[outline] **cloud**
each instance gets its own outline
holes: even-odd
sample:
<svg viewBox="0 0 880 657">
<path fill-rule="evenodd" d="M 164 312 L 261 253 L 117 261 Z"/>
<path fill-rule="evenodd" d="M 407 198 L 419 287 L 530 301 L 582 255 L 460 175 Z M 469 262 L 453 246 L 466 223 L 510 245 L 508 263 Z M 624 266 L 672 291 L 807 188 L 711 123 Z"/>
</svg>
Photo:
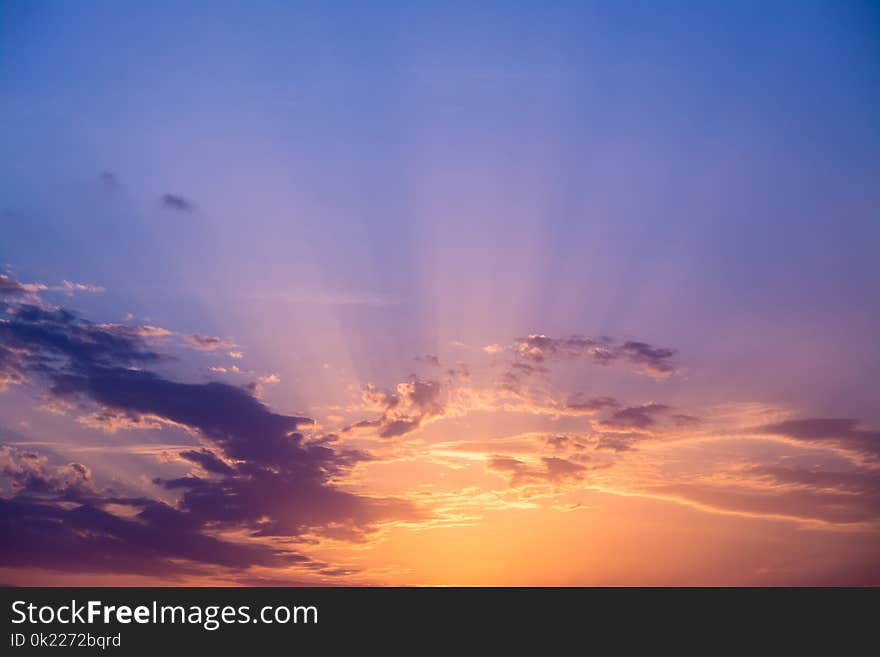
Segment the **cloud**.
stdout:
<svg viewBox="0 0 880 657">
<path fill-rule="evenodd" d="M 0 327 L 4 371 L 23 372 L 47 385 L 47 393 L 56 399 L 94 406 L 96 414 L 133 422 L 154 421 L 184 427 L 207 443 L 202 450 L 182 450 L 178 456 L 200 468 L 184 477 L 155 483 L 182 496 L 175 508 L 153 499 L 123 501 L 96 491 L 73 510 L 57 504 L 74 498 L 68 493 L 80 473 L 85 483 L 87 471 L 74 464 L 50 472 L 41 457 L 16 454 L 3 471 L 18 493 L 2 505 L 4 561 L 57 568 L 66 563 L 73 569 L 99 568 L 151 573 L 163 564 L 178 573 L 183 566 L 169 567 L 168 560 L 184 559 L 233 567 L 289 563 L 292 555 L 252 545 L 244 546 L 215 537 L 217 530 L 248 533 L 251 537 L 320 535 L 362 541 L 383 522 L 423 518 L 423 513 L 407 500 L 359 495 L 339 488 L 333 481 L 369 456 L 361 451 L 329 447 L 327 440 L 308 440 L 301 430 L 314 424 L 308 417 L 273 413 L 248 389 L 216 382 L 192 383 L 171 380 L 149 368 L 166 358 L 147 346 L 140 332 L 113 325 L 92 323 L 63 308 L 49 308 L 26 303 L 11 304 L 4 310 Z M 415 381 L 399 386 L 382 428 L 389 436 L 396 433 L 405 413 L 416 413 L 416 423 L 433 411 L 435 392 L 431 385 Z M 37 539 L 71 547 L 63 559 L 52 559 L 45 549 L 33 550 Z M 121 518 L 108 511 L 110 505 L 129 506 L 136 516 Z M 38 488 L 43 495 L 39 504 L 29 500 Z M 38 526 L 43 535 L 30 531 Z"/>
<path fill-rule="evenodd" d="M 604 410 L 617 408 L 620 404 L 616 399 L 609 397 L 603 397 L 585 398 L 580 393 L 570 398 L 565 405 L 565 409 L 569 412 L 582 413 L 591 415 Z"/>
<path fill-rule="evenodd" d="M 604 431 L 596 435 L 595 444 L 595 449 L 616 452 L 625 452 L 633 449 L 635 444 L 639 441 L 645 439 L 645 435 L 641 433 L 629 432 L 610 432 Z"/>
<path fill-rule="evenodd" d="M 574 447 L 576 449 L 583 449 L 584 445 L 575 441 L 572 437 L 562 434 L 558 435 L 550 435 L 545 437 L 544 440 L 547 445 L 557 451 L 563 451 L 570 447 Z"/>
<path fill-rule="evenodd" d="M 522 460 L 506 456 L 493 456 L 488 460 L 488 469 L 510 475 L 510 485 L 515 487 L 532 484 L 558 484 L 566 481 L 581 479 L 588 468 L 582 465 L 569 460 L 556 457 L 541 457 L 540 466 L 530 464 Z"/>
<path fill-rule="evenodd" d="M 681 413 L 676 413 L 669 405 L 653 402 L 649 402 L 638 406 L 630 406 L 616 410 L 609 416 L 603 419 L 600 423 L 605 427 L 616 429 L 649 430 L 663 420 L 676 426 L 687 426 L 699 423 L 699 418 Z"/>
<path fill-rule="evenodd" d="M 74 282 L 64 279 L 59 289 L 60 289 L 69 293 L 79 292 L 96 293 L 102 293 L 106 291 L 105 287 L 78 282 Z"/>
<path fill-rule="evenodd" d="M 108 171 L 102 171 L 98 177 L 99 181 L 109 189 L 113 189 L 117 188 L 120 184 L 118 177 L 114 172 Z"/>
<path fill-rule="evenodd" d="M 298 536 L 307 533 L 363 538 L 381 521 L 418 517 L 418 511 L 407 502 L 361 496 L 340 490 L 329 482 L 368 455 L 352 450 L 334 450 L 320 443 L 307 442 L 299 429 L 312 423 L 309 418 L 272 413 L 246 389 L 219 383 L 192 384 L 170 381 L 150 372 L 117 368 L 92 368 L 86 375 L 66 374 L 55 377 L 54 393 L 61 396 L 84 395 L 104 407 L 148 415 L 191 428 L 211 442 L 234 471 L 230 474 L 204 452 L 180 454 L 213 472 L 224 470 L 227 476 L 219 480 L 193 476 L 157 482 L 170 490 L 184 491 L 179 508 L 200 525 L 211 524 L 245 528 L 257 535 Z"/>
<path fill-rule="evenodd" d="M 616 356 L 625 358 L 630 362 L 643 368 L 645 372 L 660 376 L 665 376 L 673 373 L 677 370 L 670 361 L 675 354 L 675 350 L 668 348 L 657 348 L 643 342 L 633 341 L 627 341 L 615 350 Z"/>
<path fill-rule="evenodd" d="M 163 208 L 174 211 L 189 213 L 195 212 L 196 208 L 195 204 L 189 200 L 179 195 L 167 193 L 161 197 L 161 204 Z"/>
<path fill-rule="evenodd" d="M 292 551 L 275 549 L 264 544 L 234 542 L 206 534 L 183 513 L 167 505 L 151 500 L 115 500 L 116 505 L 131 508 L 135 513 L 133 518 L 122 517 L 91 503 L 83 503 L 70 508 L 53 502 L 17 496 L 10 499 L 0 499 L 0 551 L 5 567 L 35 567 L 61 571 L 104 573 L 134 573 L 167 578 L 200 572 L 199 566 L 221 567 L 243 569 L 253 566 L 284 567 L 302 563 L 307 558 Z"/>
<path fill-rule="evenodd" d="M 206 351 L 212 351 L 218 349 L 232 349 L 236 346 L 234 342 L 215 336 L 207 336 L 196 334 L 188 334 L 183 336 L 185 343 L 196 349 Z"/>
<path fill-rule="evenodd" d="M 813 521 L 842 525 L 873 523 L 880 521 L 880 488 L 875 477 L 865 478 L 857 485 L 858 491 L 854 492 L 853 487 L 857 479 L 838 473 L 814 473 L 807 471 L 767 469 L 756 471 L 772 484 L 778 484 L 767 488 L 756 488 L 743 481 L 739 486 L 692 483 L 680 483 L 647 488 L 651 493 L 682 498 L 696 504 L 723 511 L 758 516 L 788 518 L 801 521 Z M 802 484 L 792 489 L 792 482 Z"/>
<path fill-rule="evenodd" d="M 423 356 L 415 357 L 416 361 L 427 364 L 432 366 L 439 367 L 440 363 L 438 356 L 431 354 L 424 354 Z"/>
<path fill-rule="evenodd" d="M 858 453 L 872 460 L 880 459 L 880 431 L 862 429 L 858 420 L 849 418 L 807 418 L 790 420 L 759 426 L 748 430 L 750 433 L 781 436 L 801 442 L 827 446 Z"/>
<path fill-rule="evenodd" d="M 9 385 L 20 385 L 26 383 L 26 368 L 24 360 L 25 353 L 20 349 L 9 348 L 0 343 L 0 392 L 6 390 Z"/>
<path fill-rule="evenodd" d="M 604 366 L 620 361 L 630 363 L 636 372 L 659 378 L 667 377 L 677 372 L 677 367 L 673 364 L 672 359 L 676 353 L 673 349 L 656 347 L 644 342 L 630 340 L 618 344 L 611 338 L 605 336 L 594 338 L 576 334 L 563 338 L 554 338 L 541 334 L 531 334 L 526 337 L 516 339 L 513 344 L 505 348 L 499 345 L 490 345 L 484 348 L 487 353 L 494 354 L 505 352 L 512 354 L 522 373 L 530 373 L 523 363 L 541 364 L 553 360 L 569 360 L 582 359 Z"/>
<path fill-rule="evenodd" d="M 34 298 L 37 293 L 48 290 L 47 286 L 41 283 L 22 283 L 11 276 L 6 274 L 0 274 L 0 297 L 8 296 L 12 297 L 17 296 L 29 296 Z"/>
<path fill-rule="evenodd" d="M 110 323 L 97 324 L 97 327 L 108 332 L 138 338 L 148 339 L 149 338 L 160 338 L 172 335 L 172 331 L 164 328 L 147 324 L 137 325 L 125 325 Z"/>
<path fill-rule="evenodd" d="M 159 361 L 159 354 L 147 349 L 141 337 L 134 334 L 126 328 L 109 325 L 96 325 L 81 319 L 64 308 L 47 308 L 27 303 L 8 307 L 0 323 L 0 342 L 9 350 L 16 350 L 21 356 L 21 361 L 29 370 L 45 373 L 58 371 L 59 365 L 56 359 L 63 359 L 70 367 L 89 366 L 131 365 Z"/>
<path fill-rule="evenodd" d="M 91 471 L 81 463 L 70 463 L 60 466 L 50 466 L 46 457 L 36 452 L 22 449 L 8 445 L 0 445 L 0 473 L 11 482 L 13 491 L 21 495 L 50 495 L 69 500 L 79 499 L 97 493 L 92 482 Z"/>
<path fill-rule="evenodd" d="M 76 421 L 85 426 L 112 434 L 120 430 L 157 430 L 162 428 L 162 419 L 133 412 L 115 410 L 104 408 L 100 408 L 92 412 L 78 417 Z"/>
<path fill-rule="evenodd" d="M 93 483 L 90 470 L 80 462 L 51 466 L 46 456 L 3 444 L 0 448 L 0 473 L 13 484 L 14 497 L 0 499 L 0 553 L 7 567 L 34 567 L 81 572 L 126 572 L 164 576 L 175 576 L 196 571 L 192 562 L 232 568 L 245 568 L 253 565 L 283 566 L 302 562 L 306 557 L 256 544 L 247 545 L 224 540 L 204 534 L 186 515 L 160 502 L 143 498 L 120 498 L 98 489 Z M 110 506 L 132 510 L 131 517 L 122 517 L 107 510 Z"/>
<path fill-rule="evenodd" d="M 439 381 L 423 380 L 415 377 L 408 381 L 398 384 L 394 390 L 381 390 L 370 384 L 364 388 L 362 398 L 368 404 L 381 409 L 382 413 L 380 417 L 374 420 L 365 420 L 350 426 L 346 430 L 369 428 L 375 429 L 379 437 L 388 438 L 401 436 L 414 431 L 422 426 L 425 421 L 443 416 L 447 407 L 442 400 L 443 386 Z"/>
<path fill-rule="evenodd" d="M 223 475 L 230 475 L 234 474 L 235 470 L 212 451 L 205 449 L 199 450 L 185 450 L 180 452 L 179 456 L 187 460 L 195 463 L 201 466 L 206 472 Z"/>
<path fill-rule="evenodd" d="M 41 283 L 23 283 L 6 274 L 0 274 L 0 296 L 19 296 L 28 295 L 35 301 L 39 292 L 63 292 L 70 296 L 78 292 L 93 293 L 102 293 L 106 291 L 104 287 L 95 285 L 67 280 L 62 280 L 61 284 L 51 286 Z"/>
<path fill-rule="evenodd" d="M 840 493 L 865 494 L 873 496 L 875 504 L 880 500 L 880 475 L 875 471 L 849 471 L 849 472 L 761 465 L 754 465 L 745 469 L 743 473 L 758 477 L 768 481 L 773 484 L 809 488 L 819 490 L 834 491 Z M 880 516 L 880 504 L 876 510 Z"/>
<path fill-rule="evenodd" d="M 84 365 L 117 364 L 129 367 L 159 361 L 159 355 L 146 347 L 143 337 L 143 329 L 153 327 L 128 327 L 106 324 L 93 324 L 62 308 L 46 307 L 32 303 L 29 296 L 23 302 L 8 304 L 0 314 L 0 391 L 10 384 L 22 384 L 28 381 L 30 374 L 46 374 L 57 370 L 61 362 L 72 368 Z"/>
<path fill-rule="evenodd" d="M 4 274 L 0 274 L 0 295 L 18 295 L 25 294 L 27 291 L 25 287 L 16 280 L 9 276 Z"/>
<path fill-rule="evenodd" d="M 638 406 L 628 407 L 616 411 L 608 418 L 602 421 L 603 425 L 613 428 L 634 429 L 645 429 L 654 425 L 658 416 L 668 413 L 670 409 L 667 405 L 652 402 Z"/>
<path fill-rule="evenodd" d="M 446 374 L 450 379 L 460 381 L 469 381 L 472 375 L 468 366 L 466 363 L 459 362 L 453 367 L 447 369 Z"/>
</svg>

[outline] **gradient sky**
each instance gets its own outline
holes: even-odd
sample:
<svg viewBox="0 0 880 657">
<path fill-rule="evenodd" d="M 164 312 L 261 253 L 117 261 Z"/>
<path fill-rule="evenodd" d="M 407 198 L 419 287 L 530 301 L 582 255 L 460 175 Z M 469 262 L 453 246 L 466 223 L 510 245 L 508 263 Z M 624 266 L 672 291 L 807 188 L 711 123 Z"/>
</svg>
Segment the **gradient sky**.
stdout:
<svg viewBox="0 0 880 657">
<path fill-rule="evenodd" d="M 744 584 L 880 584 L 880 12 L 873 2 L 56 2 L 0 1 L 0 519 L 0 581 L 24 584 Z"/>
</svg>

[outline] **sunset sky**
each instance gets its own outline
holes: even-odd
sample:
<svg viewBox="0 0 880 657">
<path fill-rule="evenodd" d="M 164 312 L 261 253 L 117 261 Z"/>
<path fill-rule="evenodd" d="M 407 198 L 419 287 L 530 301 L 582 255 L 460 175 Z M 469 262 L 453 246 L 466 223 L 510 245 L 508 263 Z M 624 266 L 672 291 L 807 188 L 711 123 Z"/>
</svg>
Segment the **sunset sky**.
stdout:
<svg viewBox="0 0 880 657">
<path fill-rule="evenodd" d="M 147 2 L 0 2 L 0 583 L 182 585 L 880 585 L 880 10 L 875 2 Z"/>
</svg>

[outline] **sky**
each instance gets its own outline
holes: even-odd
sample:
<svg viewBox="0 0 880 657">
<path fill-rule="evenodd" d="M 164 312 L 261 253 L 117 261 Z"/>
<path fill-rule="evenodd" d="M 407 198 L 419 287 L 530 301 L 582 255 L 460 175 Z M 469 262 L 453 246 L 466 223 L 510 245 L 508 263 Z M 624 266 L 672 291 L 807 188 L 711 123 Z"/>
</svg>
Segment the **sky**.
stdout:
<svg viewBox="0 0 880 657">
<path fill-rule="evenodd" d="M 0 2 L 0 566 L 0 582 L 25 585 L 880 585 L 880 9 L 872 2 L 307 2 Z"/>
</svg>

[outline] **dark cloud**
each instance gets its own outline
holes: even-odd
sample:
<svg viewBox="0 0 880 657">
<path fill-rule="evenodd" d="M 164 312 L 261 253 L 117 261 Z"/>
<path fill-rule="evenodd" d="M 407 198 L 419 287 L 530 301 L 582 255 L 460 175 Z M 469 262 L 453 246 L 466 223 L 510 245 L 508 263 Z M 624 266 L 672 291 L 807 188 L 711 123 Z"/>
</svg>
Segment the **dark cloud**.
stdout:
<svg viewBox="0 0 880 657">
<path fill-rule="evenodd" d="M 28 291 L 20 282 L 9 276 L 4 274 L 0 274 L 0 295 L 15 295 L 26 294 Z"/>
<path fill-rule="evenodd" d="M 0 389 L 7 383 L 24 383 L 30 373 L 58 373 L 66 367 L 73 370 L 101 365 L 123 365 L 127 367 L 159 361 L 159 355 L 148 349 L 142 337 L 126 328 L 115 325 L 95 325 L 62 308 L 45 307 L 28 302 L 7 304 L 0 313 Z"/>
<path fill-rule="evenodd" d="M 257 544 L 246 545 L 226 541 L 203 534 L 197 519 L 161 502 L 144 498 L 123 498 L 95 486 L 89 468 L 77 462 L 54 466 L 49 463 L 47 457 L 34 451 L 3 445 L 0 449 L 1 474 L 11 482 L 14 496 L 6 499 L 0 498 L 0 550 L 4 565 L 84 572 L 123 572 L 172 576 L 196 571 L 195 565 L 180 563 L 179 559 L 234 568 L 243 568 L 253 565 L 280 566 L 301 562 L 305 557 L 294 553 L 285 553 Z M 131 509 L 130 517 L 121 517 L 104 509 L 109 505 Z"/>
<path fill-rule="evenodd" d="M 525 375 L 544 374 L 550 371 L 546 367 L 525 362 L 520 361 L 516 361 L 511 364 L 511 369 L 521 374 Z"/>
<path fill-rule="evenodd" d="M 361 428 L 374 428 L 380 437 L 389 438 L 401 436 L 416 430 L 428 419 L 441 416 L 445 411 L 445 404 L 442 399 L 444 388 L 440 381 L 424 380 L 414 377 L 408 381 L 398 384 L 394 391 L 379 389 L 371 385 L 364 387 L 363 398 L 365 402 L 380 409 L 382 414 L 376 420 L 363 420 L 348 427 L 346 431 Z"/>
<path fill-rule="evenodd" d="M 610 409 L 616 408 L 621 405 L 616 399 L 609 397 L 603 397 L 585 398 L 581 395 L 575 395 L 566 402 L 565 408 L 569 411 L 573 411 L 587 414 L 591 414 Z"/>
<path fill-rule="evenodd" d="M 332 481 L 368 456 L 360 451 L 333 448 L 329 439 L 307 440 L 299 430 L 312 424 L 310 418 L 274 413 L 249 390 L 221 383 L 187 383 L 175 381 L 147 368 L 163 358 L 147 347 L 141 334 L 112 325 L 95 325 L 66 310 L 22 303 L 8 305 L 0 322 L 3 365 L 9 367 L 7 351 L 13 355 L 13 366 L 47 383 L 50 395 L 97 407 L 98 413 L 139 421 L 144 417 L 185 427 L 211 444 L 200 450 L 183 450 L 179 456 L 207 472 L 155 483 L 182 494 L 176 508 L 155 500 L 122 501 L 91 488 L 88 469 L 76 463 L 49 470 L 39 455 L 11 455 L 3 473 L 11 482 L 16 496 L 3 503 L 3 562 L 60 568 L 114 570 L 122 572 L 177 572 L 190 566 L 168 567 L 168 560 L 185 559 L 224 566 L 283 565 L 302 557 L 265 549 L 257 544 L 242 545 L 215 537 L 217 529 L 246 530 L 253 536 L 303 537 L 306 533 L 360 541 L 384 521 L 421 518 L 421 512 L 405 500 L 360 496 L 338 488 Z M 382 430 L 387 436 L 400 432 L 404 417 L 396 412 L 416 413 L 414 423 L 440 409 L 435 384 L 413 381 L 387 396 Z M 46 549 L 32 549 L 39 539 L 71 547 L 63 559 L 50 558 Z M 128 505 L 137 515 L 120 517 L 107 510 L 109 505 Z M 58 506 L 63 501 L 79 503 L 73 508 Z M 42 496 L 38 504 L 30 499 L 35 495 Z"/>
<path fill-rule="evenodd" d="M 54 373 L 52 392 L 61 397 L 84 396 L 104 407 L 135 414 L 155 416 L 196 430 L 222 448 L 229 458 L 254 461 L 263 464 L 297 464 L 303 461 L 320 461 L 332 451 L 325 447 L 306 448 L 303 444 L 301 434 L 294 432 L 298 427 L 311 424 L 308 418 L 275 414 L 269 410 L 246 389 L 216 382 L 193 384 L 171 381 L 149 371 L 114 367 L 91 366 L 76 372 Z"/>
<path fill-rule="evenodd" d="M 114 326 L 100 326 L 79 318 L 74 314 L 62 308 L 48 308 L 26 303 L 11 306 L 3 315 L 3 320 L 0 324 L 0 342 L 6 349 L 15 351 L 27 368 L 37 371 L 48 372 L 60 371 L 65 365 L 76 368 L 118 365 L 130 366 L 158 361 L 160 355 L 148 349 L 140 337 L 123 331 Z"/>
<path fill-rule="evenodd" d="M 547 483 L 558 484 L 570 480 L 580 479 L 586 471 L 586 467 L 568 460 L 556 457 L 542 457 L 541 462 L 541 467 L 535 466 L 518 459 L 506 456 L 493 456 L 488 463 L 489 470 L 510 474 L 510 486 L 516 486 Z"/>
<path fill-rule="evenodd" d="M 91 471 L 84 465 L 79 463 L 70 463 L 59 466 L 50 465 L 47 458 L 37 452 L 21 449 L 8 445 L 0 445 L 0 473 L 11 483 L 12 489 L 17 495 L 32 496 L 49 496 L 67 500 L 75 500 L 87 498 L 99 494 L 92 481 Z"/>
<path fill-rule="evenodd" d="M 609 417 L 603 420 L 603 425 L 614 428 L 631 429 L 646 429 L 654 425 L 657 421 L 658 416 L 663 415 L 669 412 L 670 408 L 663 404 L 653 402 L 637 406 L 627 407 L 616 411 Z"/>
<path fill-rule="evenodd" d="M 161 203 L 164 208 L 175 211 L 190 213 L 196 210 L 195 204 L 189 200 L 179 195 L 167 193 L 161 197 Z"/>
<path fill-rule="evenodd" d="M 193 476 L 161 482 L 168 489 L 184 491 L 179 508 L 200 524 L 217 523 L 247 527 L 258 535 L 294 535 L 329 532 L 353 538 L 368 533 L 378 521 L 418 515 L 408 503 L 359 496 L 336 489 L 329 481 L 368 456 L 358 451 L 333 449 L 320 442 L 307 442 L 297 428 L 313 423 L 309 418 L 274 414 L 245 389 L 219 383 L 189 384 L 170 381 L 150 372 L 117 368 L 92 368 L 85 376 L 77 374 L 55 376 L 55 395 L 84 395 L 103 406 L 157 417 L 194 429 L 214 444 L 226 460 L 234 463 L 227 471 L 211 453 L 186 451 L 181 457 L 198 463 L 210 472 L 227 475 L 219 480 Z"/>
<path fill-rule="evenodd" d="M 755 465 L 746 469 L 745 473 L 762 478 L 773 483 L 810 488 L 819 490 L 834 491 L 839 493 L 864 494 L 873 496 L 875 503 L 880 499 L 880 472 L 872 470 L 851 471 L 847 472 L 816 469 L 801 469 L 775 466 Z M 880 516 L 880 506 L 877 511 Z"/>
<path fill-rule="evenodd" d="M 128 506 L 138 513 L 132 518 L 121 517 L 90 503 L 82 503 L 71 508 L 47 501 L 17 496 L 10 499 L 0 498 L 0 552 L 5 567 L 36 567 L 62 571 L 125 573 L 170 577 L 199 572 L 198 566 L 223 567 L 241 569 L 256 565 L 274 567 L 290 566 L 304 561 L 305 557 L 293 552 L 277 550 L 256 542 L 240 543 L 224 540 L 206 534 L 183 513 L 159 502 L 148 500 L 116 500 L 117 504 Z"/>
<path fill-rule="evenodd" d="M 224 475 L 231 475 L 235 473 L 234 469 L 212 452 L 206 449 L 199 450 L 188 450 L 180 452 L 179 456 L 187 460 L 199 465 L 207 472 Z"/>
<path fill-rule="evenodd" d="M 572 441 L 570 437 L 565 435 L 556 435 L 552 436 L 548 436 L 544 439 L 546 444 L 556 450 L 561 451 L 566 449 Z"/>
<path fill-rule="evenodd" d="M 105 170 L 99 175 L 99 179 L 102 184 L 109 188 L 114 189 L 118 187 L 120 183 L 117 175 L 110 171 Z"/>
<path fill-rule="evenodd" d="M 0 344 L 0 391 L 2 391 L 10 384 L 23 384 L 26 380 L 24 356 L 19 350 L 12 349 Z"/>
<path fill-rule="evenodd" d="M 616 410 L 601 421 L 602 426 L 615 429 L 649 430 L 662 421 L 673 426 L 685 426 L 699 424 L 700 418 L 676 412 L 670 406 L 654 402 L 651 402 L 637 406 L 630 406 Z"/>
<path fill-rule="evenodd" d="M 524 392 L 520 377 L 513 371 L 507 371 L 501 374 L 497 387 L 502 392 L 517 396 L 522 396 Z"/>
<path fill-rule="evenodd" d="M 401 436 L 416 430 L 421 424 L 421 417 L 382 421 L 378 424 L 379 430 L 378 432 L 381 437 L 387 438 Z"/>
<path fill-rule="evenodd" d="M 595 440 L 595 449 L 616 452 L 624 452 L 634 449 L 635 444 L 640 441 L 645 439 L 645 435 L 633 432 L 603 432 L 598 434 Z"/>
<path fill-rule="evenodd" d="M 366 498 L 331 486 L 320 476 L 308 476 L 300 472 L 278 471 L 267 468 L 239 466 L 237 474 L 218 481 L 211 481 L 191 476 L 163 482 L 168 489 L 182 489 L 184 493 L 179 509 L 203 523 L 249 528 L 255 536 L 298 536 L 310 532 L 346 540 L 363 540 L 377 522 L 393 519 L 418 519 L 419 515 L 409 502 L 388 498 Z"/>
<path fill-rule="evenodd" d="M 554 338 L 541 334 L 532 334 L 524 338 L 518 338 L 508 350 L 514 355 L 515 361 L 514 366 L 527 374 L 531 373 L 526 363 L 540 364 L 553 359 L 585 359 L 599 365 L 608 365 L 616 361 L 629 362 L 638 372 L 657 377 L 667 377 L 678 370 L 671 360 L 676 353 L 674 349 L 656 347 L 644 342 L 636 341 L 627 341 L 617 345 L 613 339 L 606 337 L 592 338 L 581 335 L 573 335 L 563 338 Z M 494 347 L 486 348 L 491 352 L 496 352 L 502 348 Z"/>
<path fill-rule="evenodd" d="M 616 353 L 624 357 L 632 363 L 642 367 L 649 372 L 660 375 L 667 375 L 677 371 L 670 361 L 676 351 L 669 348 L 657 348 L 643 342 L 627 341 L 617 349 Z"/>
<path fill-rule="evenodd" d="M 579 356 L 591 354 L 592 350 L 602 348 L 592 339 L 585 336 L 573 335 L 566 338 L 551 338 L 542 334 L 532 334 L 524 338 L 518 338 L 513 345 L 514 351 L 518 357 L 540 363 L 557 356 Z"/>
<path fill-rule="evenodd" d="M 858 420 L 847 418 L 805 418 L 764 425 L 748 430 L 752 433 L 771 435 L 779 435 L 807 443 L 815 443 L 829 445 L 842 449 L 857 452 L 871 459 L 880 459 L 880 431 L 862 429 Z"/>
<path fill-rule="evenodd" d="M 450 379 L 460 381 L 466 381 L 471 379 L 471 373 L 467 364 L 459 362 L 454 367 L 448 368 L 446 372 Z"/>
</svg>

